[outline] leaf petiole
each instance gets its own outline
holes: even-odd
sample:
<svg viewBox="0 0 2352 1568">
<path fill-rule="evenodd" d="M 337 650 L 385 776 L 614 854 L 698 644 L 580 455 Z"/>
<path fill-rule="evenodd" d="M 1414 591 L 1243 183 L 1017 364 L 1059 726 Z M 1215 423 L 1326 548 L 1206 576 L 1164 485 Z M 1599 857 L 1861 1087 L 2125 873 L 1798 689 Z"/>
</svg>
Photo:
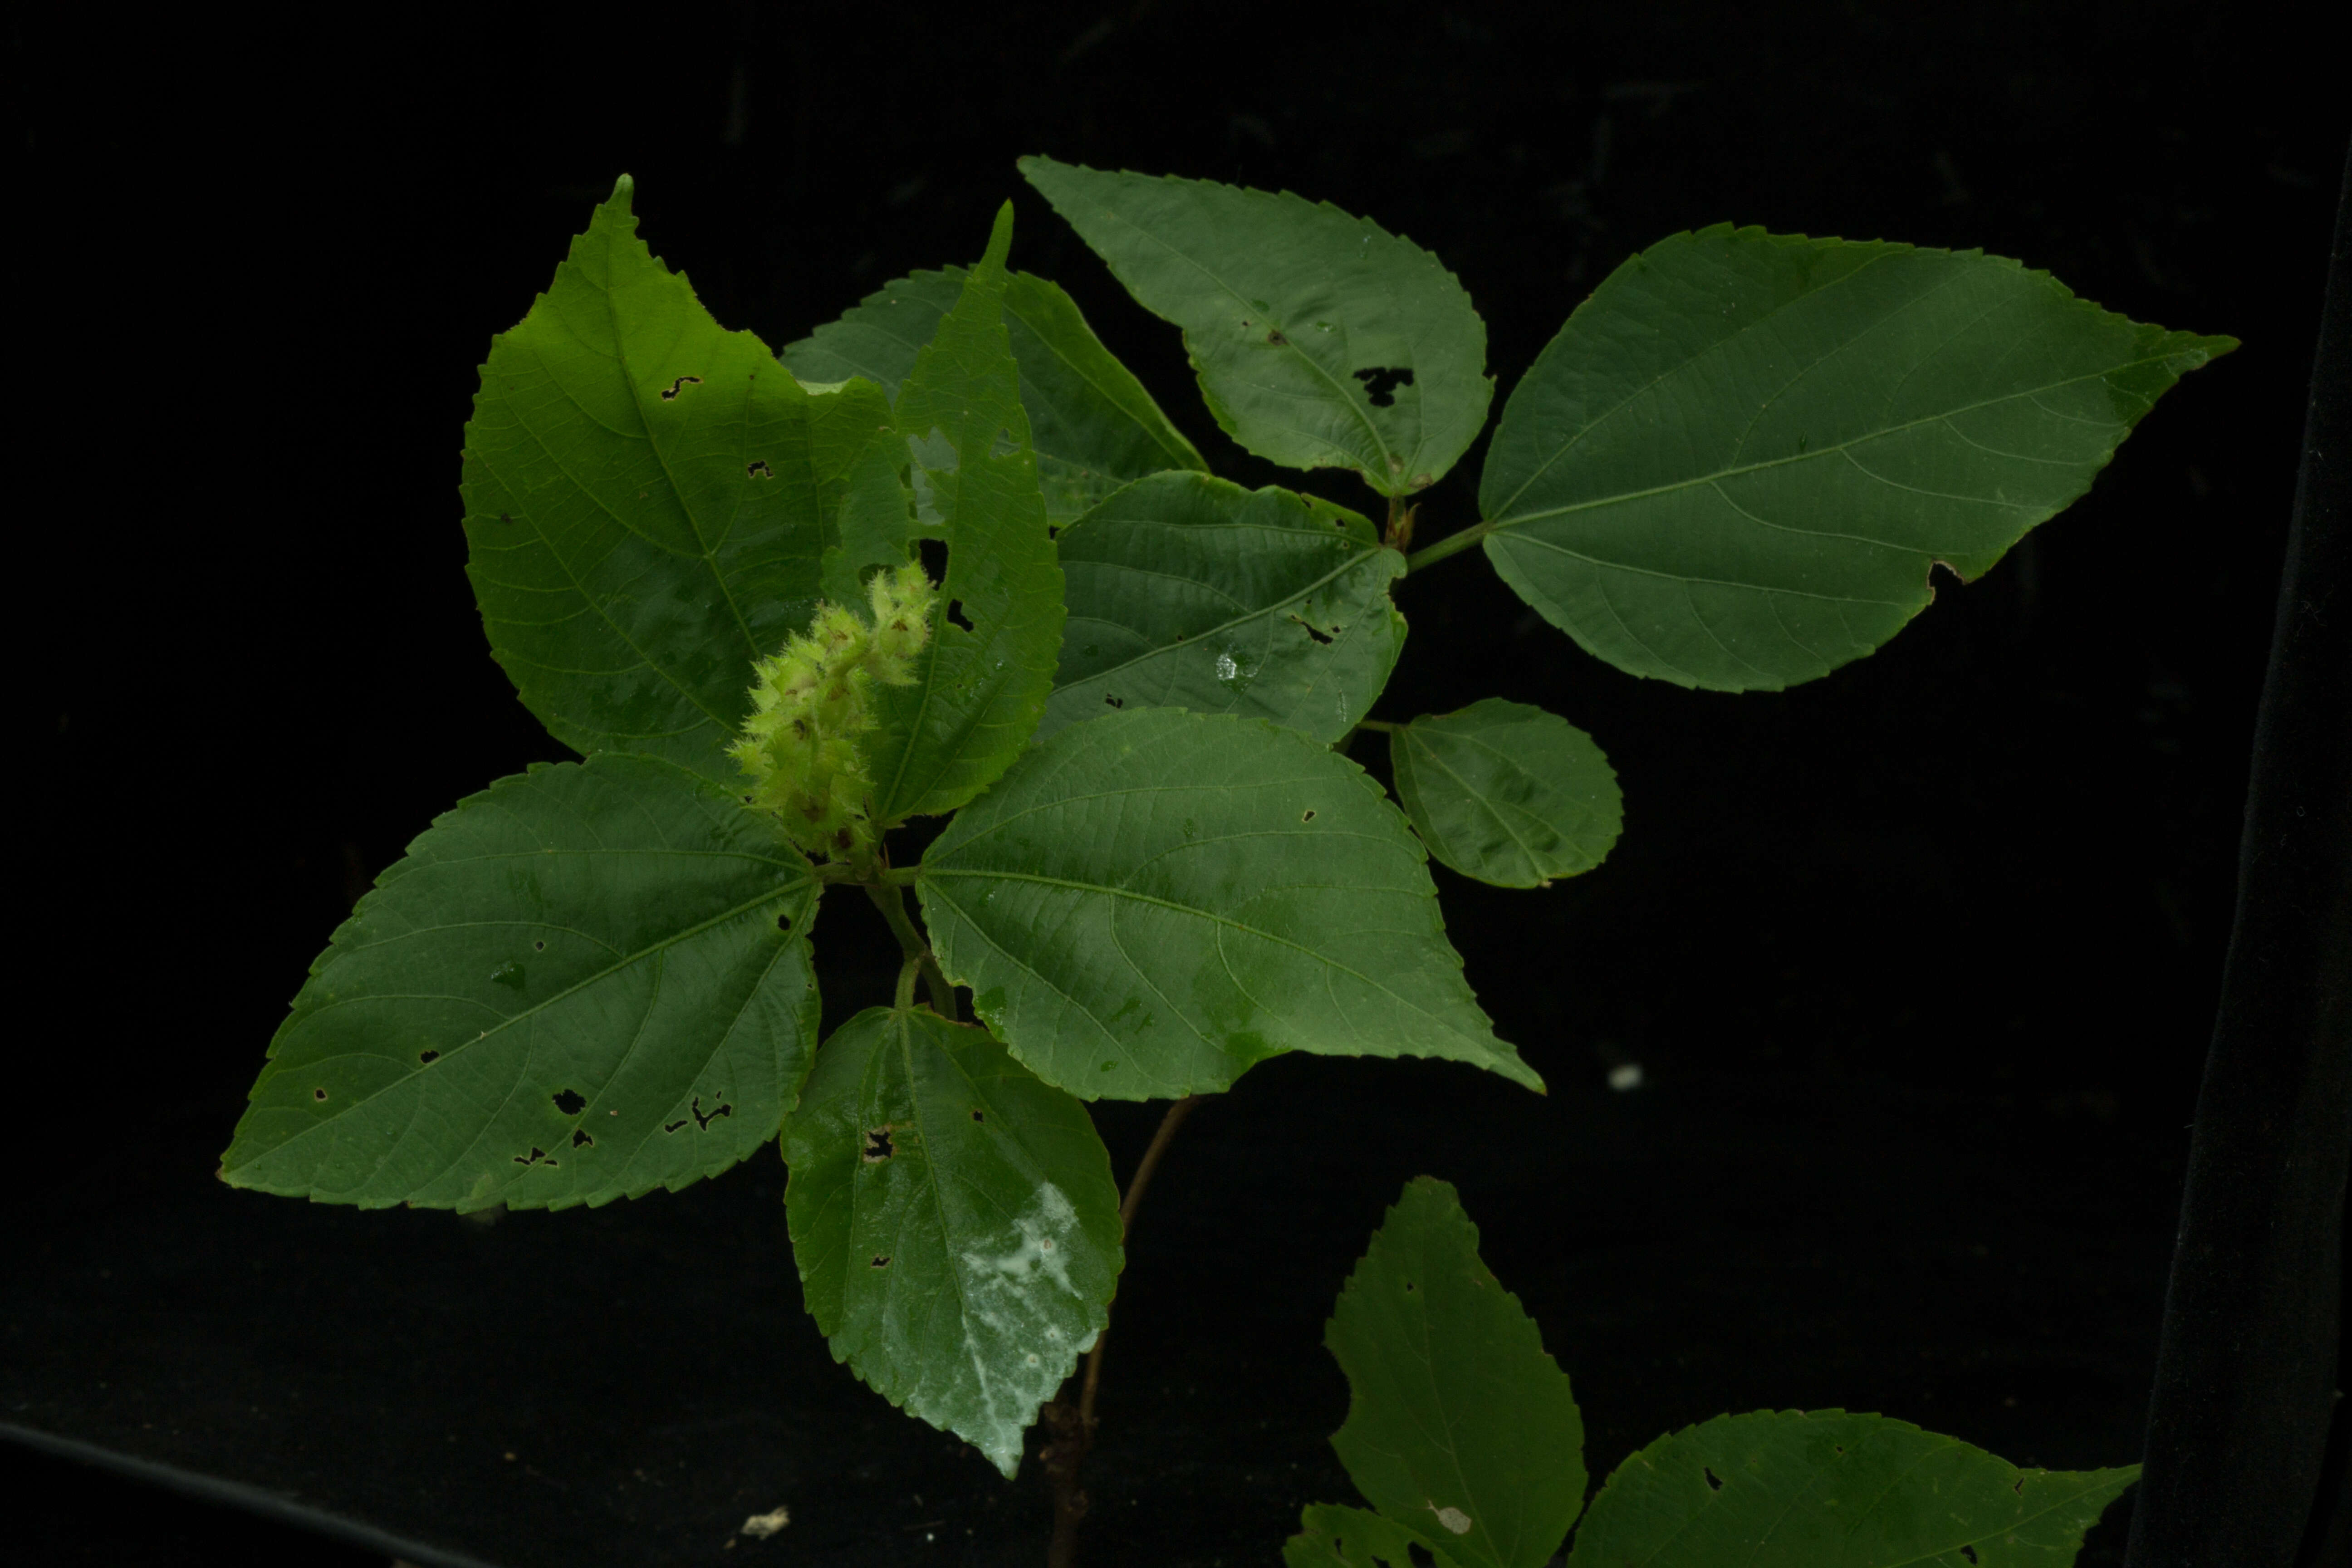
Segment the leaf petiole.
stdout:
<svg viewBox="0 0 2352 1568">
<path fill-rule="evenodd" d="M 1482 541 L 1495 527 L 1490 521 L 1481 521 L 1407 555 L 1407 574 L 1420 570 L 1459 552 Z"/>
<path fill-rule="evenodd" d="M 928 943 L 914 926 L 905 906 L 903 884 L 893 883 L 887 887 L 869 881 L 865 885 L 869 897 L 885 918 L 907 957 L 908 963 L 920 966 L 934 1011 L 950 1022 L 961 1022 L 953 986 L 948 982 Z M 908 985 L 903 973 L 900 984 L 902 990 Z M 901 1006 L 910 1005 L 910 994 Z"/>
</svg>

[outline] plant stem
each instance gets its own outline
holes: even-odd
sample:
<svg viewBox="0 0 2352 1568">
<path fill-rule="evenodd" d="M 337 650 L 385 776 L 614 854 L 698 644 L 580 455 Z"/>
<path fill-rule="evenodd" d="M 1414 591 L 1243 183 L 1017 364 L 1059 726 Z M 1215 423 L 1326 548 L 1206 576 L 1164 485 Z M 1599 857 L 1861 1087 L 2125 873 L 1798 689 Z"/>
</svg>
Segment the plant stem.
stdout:
<svg viewBox="0 0 2352 1568">
<path fill-rule="evenodd" d="M 916 930 L 905 907 L 905 895 L 900 886 L 884 886 L 870 882 L 865 884 L 869 897 L 883 915 L 910 962 L 919 963 L 934 1012 L 954 1023 L 961 1020 L 953 987 L 947 981 L 928 944 Z"/>
<path fill-rule="evenodd" d="M 1481 521 L 1410 554 L 1407 559 L 1407 574 L 1418 571 L 1463 551 L 1478 542 L 1493 531 L 1493 523 Z"/>
<path fill-rule="evenodd" d="M 921 967 L 919 959 L 911 955 L 903 960 L 894 996 L 894 1010 L 902 1013 L 911 1009 L 916 978 Z"/>
<path fill-rule="evenodd" d="M 1392 733 L 1405 727 L 1395 723 L 1368 719 L 1359 721 L 1358 728 L 1385 733 Z"/>
<path fill-rule="evenodd" d="M 1079 1471 L 1092 1447 L 1097 1423 L 1094 1412 L 1108 1332 L 1108 1323 L 1098 1334 L 1087 1361 L 1079 1403 L 1075 1412 L 1058 1397 L 1042 1413 L 1055 1437 L 1041 1454 L 1054 1488 L 1055 1528 L 1049 1549 L 1048 1568 L 1076 1568 L 1078 1526 L 1088 1509 L 1088 1499 L 1079 1484 Z M 1178 1129 L 1202 1099 L 1196 1093 L 1170 1106 L 1131 1178 L 1120 1204 L 1122 1243 L 1131 1232 L 1136 1214 L 1150 1179 Z"/>
</svg>

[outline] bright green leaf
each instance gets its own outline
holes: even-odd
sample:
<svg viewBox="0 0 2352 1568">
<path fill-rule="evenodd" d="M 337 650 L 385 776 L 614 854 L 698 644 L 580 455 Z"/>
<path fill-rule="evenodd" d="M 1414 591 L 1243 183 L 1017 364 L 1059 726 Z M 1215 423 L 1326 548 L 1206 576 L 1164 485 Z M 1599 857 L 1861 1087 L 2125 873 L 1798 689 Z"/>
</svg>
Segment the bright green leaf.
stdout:
<svg viewBox="0 0 2352 1568">
<path fill-rule="evenodd" d="M 582 764 L 538 765 L 460 803 L 419 837 L 331 938 L 275 1038 L 220 1173 L 233 1185 L 362 1205 L 560 1207 L 681 1186 L 740 1162 L 771 1138 L 795 1099 L 814 1047 L 819 1001 L 808 954 L 817 890 L 805 860 L 731 795 L 667 761 L 608 752 Z"/>
<path fill-rule="evenodd" d="M 625 177 L 520 324 L 494 340 L 467 431 L 462 483 L 471 576 L 493 651 L 529 708 L 558 739 L 583 752 L 617 749 L 659 755 L 731 785 L 738 771 L 723 753 L 748 706 L 751 663 L 806 625 L 820 588 L 819 558 L 852 464 L 890 418 L 880 389 L 859 382 L 822 396 L 805 392 L 751 334 L 724 331 L 698 304 L 685 277 L 669 271 L 637 238 Z"/>
<path fill-rule="evenodd" d="M 1480 490 L 1487 555 L 1522 597 L 1588 650 L 1630 672 L 1715 689 L 1775 689 L 1820 676 L 1881 646 L 1929 601 L 1932 563 L 1973 580 L 2024 534 L 2074 501 L 2159 395 L 2235 342 L 2142 326 L 2077 298 L 2049 275 L 1985 254 L 1787 236 L 1721 226 L 1664 240 L 1625 262 L 1578 309 L 1512 395 L 1491 444 Z"/>
<path fill-rule="evenodd" d="M 950 812 L 989 786 L 1020 752 L 1036 726 L 1049 691 L 1064 622 L 1063 591 L 1003 319 L 1004 258 L 1011 242 L 1012 208 L 1001 209 L 983 260 L 967 276 L 960 300 L 942 318 L 898 395 L 892 422 L 908 454 L 917 499 L 941 518 L 949 555 L 932 632 L 912 687 L 876 689 L 881 728 L 869 751 L 877 820 L 887 825 L 912 815 Z"/>
<path fill-rule="evenodd" d="M 1296 196 L 1183 179 L 1101 172 L 1029 156 L 1019 168 L 1147 309 L 1181 327 L 1208 405 L 1223 428 L 1249 451 L 1290 468 L 1353 468 L 1379 492 L 1395 497 L 1425 488 L 1454 464 L 1485 423 L 1494 385 L 1485 373 L 1486 329 L 1459 282 L 1428 252 L 1368 220 Z"/>
<path fill-rule="evenodd" d="M 1331 1441 L 1360 1490 L 1386 1516 L 1473 1568 L 1540 1568 L 1559 1547 L 1584 1501 L 1583 1426 L 1566 1375 L 1543 1349 L 1536 1325 L 1477 1257 L 1478 1235 L 1450 1184 L 1423 1176 L 1409 1183 L 1341 1292 L 1325 1342 L 1349 1378 L 1351 1394 L 1349 1419 Z"/>
<path fill-rule="evenodd" d="M 1625 1460 L 1594 1500 L 1568 1561 L 1575 1568 L 2063 1568 L 2074 1563 L 2085 1532 L 2138 1474 L 2138 1466 L 2074 1473 L 2020 1468 L 1968 1444 L 1878 1415 L 1826 1411 L 1727 1415 L 1661 1439 Z"/>
<path fill-rule="evenodd" d="M 1273 487 L 1254 491 L 1203 475 L 1171 473 L 1148 478 L 1116 493 L 1057 537 L 1069 613 L 1054 692 L 1039 733 L 1126 706 L 1170 706 L 1262 717 L 1328 743 L 1346 734 L 1370 707 L 1397 661 L 1406 626 L 1389 597 L 1389 584 L 1403 572 L 1403 556 L 1381 546 L 1369 521 L 1325 501 Z"/>
<path fill-rule="evenodd" d="M 1120 712 L 1066 728 L 1023 757 L 994 789 L 959 815 L 926 853 L 916 881 L 934 946 L 950 978 L 974 988 L 974 1005 L 1014 1054 L 1043 1078 L 1087 1098 L 1166 1098 L 1224 1089 L 1254 1062 L 1292 1049 L 1336 1055 L 1435 1057 L 1469 1062 L 1539 1089 L 1541 1081 L 1492 1030 L 1462 976 L 1460 957 L 1446 941 L 1421 847 L 1396 809 L 1356 764 L 1297 734 L 1260 721 L 1160 708 Z"/>
<path fill-rule="evenodd" d="M 1433 1550 L 1421 1536 L 1378 1514 L 1340 1505 L 1317 1504 L 1302 1510 L 1302 1531 L 1285 1545 L 1283 1568 L 1458 1568 L 1454 1557 L 1442 1550 Z"/>
<path fill-rule="evenodd" d="M 1045 279 L 1013 271 L 1007 276 L 1003 314 L 1020 374 L 1020 397 L 1028 416 L 1049 518 L 1057 525 L 1070 521 L 1121 484 L 1163 469 L 1206 469 L 1199 452 L 1171 424 L 1132 374 L 1103 347 L 1067 293 Z M 780 351 L 779 358 L 804 382 L 829 382 L 857 376 L 877 382 L 894 395 L 963 289 L 967 269 L 954 267 L 917 273 L 887 285 L 838 320 Z"/>
<path fill-rule="evenodd" d="M 1022 1457 L 1024 1433 L 1105 1327 L 1122 1258 L 1118 1198 L 1106 1152 L 1083 1104 L 1030 1075 L 980 1027 L 950 1024 L 926 1010 L 861 1012 L 826 1040 L 800 1106 L 784 1125 L 789 1227 L 809 1310 L 839 1358 L 895 1405 L 974 1444 L 1009 1478 Z"/>
<path fill-rule="evenodd" d="M 1391 733 L 1391 755 L 1397 793 L 1424 843 L 1438 859 L 1465 875 L 1501 886 L 1527 888 L 1591 869 L 1606 856 L 1622 826 L 1622 797 L 1612 769 L 1589 735 L 1538 708 L 1487 698 L 1452 714 L 1418 718 Z"/>
</svg>

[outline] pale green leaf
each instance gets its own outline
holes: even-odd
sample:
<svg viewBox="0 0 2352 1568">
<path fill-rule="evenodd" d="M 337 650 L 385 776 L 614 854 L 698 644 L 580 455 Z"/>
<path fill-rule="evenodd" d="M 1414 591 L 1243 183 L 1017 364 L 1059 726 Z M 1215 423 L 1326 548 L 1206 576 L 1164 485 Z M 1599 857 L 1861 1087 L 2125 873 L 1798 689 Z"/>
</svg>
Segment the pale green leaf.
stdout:
<svg viewBox="0 0 2352 1568">
<path fill-rule="evenodd" d="M 865 382 L 812 396 L 748 333 L 724 331 L 702 308 L 684 277 L 671 272 L 638 240 L 625 178 L 520 325 L 494 339 L 467 432 L 462 481 L 470 574 L 493 652 L 529 708 L 558 739 L 583 752 L 614 749 L 656 754 L 730 784 L 738 771 L 723 753 L 747 709 L 751 663 L 806 625 L 820 590 L 820 556 L 852 464 L 890 418 L 884 394 Z"/>
<path fill-rule="evenodd" d="M 1451 714 L 1418 718 L 1391 733 L 1391 753 L 1395 787 L 1409 816 L 1434 858 L 1465 875 L 1501 886 L 1528 888 L 1591 869 L 1607 855 L 1622 826 L 1622 797 L 1613 771 L 1589 735 L 1538 707 L 1487 698 Z"/>
<path fill-rule="evenodd" d="M 939 960 L 1011 1050 L 1041 1077 L 1087 1098 L 1166 1098 L 1224 1089 L 1254 1062 L 1291 1049 L 1337 1055 L 1434 1057 L 1466 1061 L 1539 1089 L 1541 1081 L 1492 1030 L 1462 976 L 1460 957 L 1446 941 L 1421 847 L 1396 809 L 1356 764 L 1297 734 L 1261 721 L 1160 708 L 1119 712 L 1068 727 L 1026 754 L 993 790 L 960 814 L 925 854 L 916 883 Z"/>
<path fill-rule="evenodd" d="M 796 1097 L 814 1047 L 819 1001 L 808 954 L 817 889 L 805 860 L 733 796 L 671 763 L 623 752 L 507 777 L 436 819 L 335 933 L 276 1037 L 220 1173 L 233 1185 L 362 1205 L 562 1207 L 683 1185 L 737 1163 L 771 1138 Z"/>
<path fill-rule="evenodd" d="M 1569 1560 L 1571 1568 L 2063 1568 L 2074 1563 L 2085 1532 L 2138 1474 L 2138 1466 L 2074 1473 L 2020 1468 L 1968 1444 L 1877 1415 L 1822 1410 L 1724 1415 L 1658 1440 L 1623 1462 L 1592 1502 Z"/>
<path fill-rule="evenodd" d="M 1107 173 L 1029 156 L 1019 168 L 1148 310 L 1180 326 L 1209 407 L 1223 428 L 1249 451 L 1290 468 L 1353 468 L 1381 495 L 1402 495 L 1425 488 L 1453 466 L 1485 423 L 1494 384 L 1485 374 L 1486 329 L 1461 285 L 1433 255 L 1367 220 L 1300 197 L 1179 178 Z"/>
<path fill-rule="evenodd" d="M 1126 706 L 1170 706 L 1262 717 L 1328 743 L 1345 735 L 1368 710 L 1396 664 L 1406 626 L 1390 599 L 1389 584 L 1403 572 L 1403 556 L 1382 546 L 1367 519 L 1319 500 L 1273 487 L 1254 491 L 1203 475 L 1171 473 L 1148 478 L 1116 493 L 1057 537 L 1069 614 L 1056 680 L 1039 734 Z"/>
<path fill-rule="evenodd" d="M 1442 1550 L 1433 1550 L 1420 1535 L 1380 1515 L 1343 1505 L 1316 1504 L 1302 1510 L 1302 1531 L 1285 1544 L 1283 1568 L 1459 1568 L 1454 1556 Z"/>
<path fill-rule="evenodd" d="M 1049 516 L 1056 525 L 1070 521 L 1124 482 L 1165 469 L 1206 469 L 1198 451 L 1171 423 L 1133 374 L 1103 346 L 1066 293 L 1048 279 L 1013 271 L 1008 274 L 1003 308 Z M 837 381 L 857 375 L 879 384 L 894 396 L 965 285 L 967 269 L 954 267 L 915 274 L 886 285 L 841 318 L 780 351 L 779 358 L 804 382 Z"/>
<path fill-rule="evenodd" d="M 1540 1568 L 1556 1552 L 1584 1501 L 1583 1426 L 1566 1375 L 1543 1349 L 1536 1325 L 1477 1256 L 1477 1234 L 1450 1184 L 1423 1176 L 1409 1183 L 1343 1289 L 1325 1340 L 1348 1377 L 1351 1393 L 1349 1418 L 1331 1441 L 1360 1492 L 1386 1516 L 1472 1568 Z"/>
<path fill-rule="evenodd" d="M 861 1012 L 826 1040 L 800 1105 L 784 1124 L 788 1223 L 808 1307 L 838 1358 L 895 1405 L 974 1444 L 1009 1478 L 1022 1457 L 1024 1433 L 1105 1327 L 1122 1258 L 1118 1198 L 1105 1151 L 1083 1104 L 1035 1079 L 980 1027 L 951 1024 L 925 1010 Z"/>
<path fill-rule="evenodd" d="M 896 401 L 892 425 L 905 445 L 918 501 L 940 516 L 949 552 L 930 641 L 918 663 L 915 686 L 875 689 L 881 728 L 868 750 L 877 821 L 888 825 L 913 815 L 950 812 L 989 786 L 1021 751 L 1038 723 L 1051 684 L 1064 622 L 1063 583 L 1045 515 L 1002 307 L 1013 213 L 1008 202 L 998 216 L 985 256 L 966 278 L 962 294 L 920 353 Z"/>
<path fill-rule="evenodd" d="M 2136 323 L 2077 298 L 2049 275 L 1985 254 L 1777 235 L 1721 226 L 1664 240 L 1625 262 L 1578 309 L 1512 395 L 1492 440 L 1480 490 L 1487 555 L 1522 597 L 1588 650 L 1630 672 L 1715 689 L 1774 689 L 1817 677 L 1882 645 L 1929 601 L 1932 563 L 1974 579 L 2030 530 L 2077 499 L 2140 417 L 2177 379 L 2235 343 Z"/>
</svg>

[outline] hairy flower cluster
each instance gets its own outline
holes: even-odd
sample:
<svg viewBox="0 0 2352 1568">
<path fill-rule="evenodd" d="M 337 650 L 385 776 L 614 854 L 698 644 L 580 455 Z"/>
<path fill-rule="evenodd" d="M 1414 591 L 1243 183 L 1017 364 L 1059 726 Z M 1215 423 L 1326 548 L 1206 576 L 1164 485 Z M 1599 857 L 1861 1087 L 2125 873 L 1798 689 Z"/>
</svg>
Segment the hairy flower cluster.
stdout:
<svg viewBox="0 0 2352 1568">
<path fill-rule="evenodd" d="M 755 661 L 752 711 L 730 753 L 754 782 L 749 803 L 779 816 L 794 843 L 812 854 L 844 858 L 873 841 L 866 801 L 872 787 L 861 742 L 875 724 L 868 700 L 873 683 L 905 686 L 914 680 L 913 664 L 929 640 L 934 587 L 919 563 L 876 574 L 869 584 L 870 625 L 845 605 L 820 605 L 807 632 L 794 634 L 781 653 Z"/>
</svg>

